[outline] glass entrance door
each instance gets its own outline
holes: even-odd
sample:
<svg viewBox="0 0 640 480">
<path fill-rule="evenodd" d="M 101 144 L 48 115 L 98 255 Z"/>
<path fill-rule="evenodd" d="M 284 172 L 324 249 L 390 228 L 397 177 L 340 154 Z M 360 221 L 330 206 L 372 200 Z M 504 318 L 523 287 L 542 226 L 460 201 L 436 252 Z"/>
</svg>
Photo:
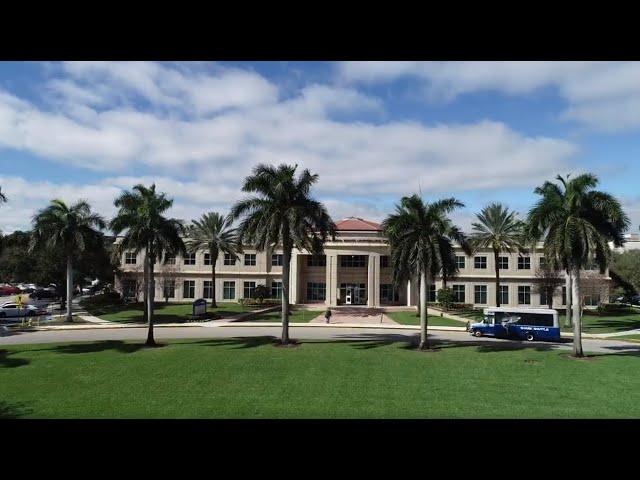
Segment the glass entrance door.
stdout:
<svg viewBox="0 0 640 480">
<path fill-rule="evenodd" d="M 344 304 L 357 305 L 362 305 L 366 304 L 367 300 L 366 291 L 366 285 L 363 283 L 342 283 L 340 286 L 340 296 Z"/>
</svg>

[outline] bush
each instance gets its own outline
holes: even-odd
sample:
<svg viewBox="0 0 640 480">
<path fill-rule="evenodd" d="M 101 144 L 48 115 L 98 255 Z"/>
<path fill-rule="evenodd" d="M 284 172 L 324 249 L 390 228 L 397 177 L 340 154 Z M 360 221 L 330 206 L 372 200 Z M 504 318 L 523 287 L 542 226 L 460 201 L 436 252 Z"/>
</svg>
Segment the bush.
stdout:
<svg viewBox="0 0 640 480">
<path fill-rule="evenodd" d="M 93 307 L 109 305 L 120 305 L 124 303 L 124 302 L 121 296 L 118 292 L 113 291 L 108 293 L 96 295 L 81 300 L 80 304 L 87 307 Z"/>
<path fill-rule="evenodd" d="M 440 288 L 437 292 L 437 299 L 440 304 L 446 309 L 450 309 L 453 304 L 453 300 L 454 298 L 452 289 L 448 287 L 443 287 L 445 288 Z"/>
</svg>

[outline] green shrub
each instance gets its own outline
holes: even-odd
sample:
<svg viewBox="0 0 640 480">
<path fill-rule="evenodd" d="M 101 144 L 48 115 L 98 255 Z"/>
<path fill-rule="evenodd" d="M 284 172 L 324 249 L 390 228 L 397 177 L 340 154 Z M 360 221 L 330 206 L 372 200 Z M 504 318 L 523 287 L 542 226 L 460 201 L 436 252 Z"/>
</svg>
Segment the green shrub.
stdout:
<svg viewBox="0 0 640 480">
<path fill-rule="evenodd" d="M 440 304 L 446 309 L 450 309 L 452 307 L 454 298 L 452 289 L 448 287 L 443 287 L 445 288 L 440 288 L 437 292 L 437 299 Z"/>
<path fill-rule="evenodd" d="M 121 296 L 118 292 L 113 291 L 108 293 L 93 296 L 82 299 L 80 303 L 82 306 L 89 307 L 95 307 L 109 305 L 122 305 L 124 302 Z"/>
</svg>

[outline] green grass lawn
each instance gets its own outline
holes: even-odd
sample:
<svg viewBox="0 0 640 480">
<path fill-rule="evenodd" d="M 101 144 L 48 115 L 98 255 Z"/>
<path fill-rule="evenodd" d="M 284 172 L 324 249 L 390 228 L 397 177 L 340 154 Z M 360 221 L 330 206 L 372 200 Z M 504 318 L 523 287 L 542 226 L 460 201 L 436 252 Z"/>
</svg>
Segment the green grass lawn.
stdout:
<svg viewBox="0 0 640 480">
<path fill-rule="evenodd" d="M 290 323 L 307 323 L 318 316 L 323 315 L 324 311 L 301 310 L 294 310 L 290 313 L 289 320 Z M 276 322 L 281 323 L 281 310 L 261 314 L 246 320 L 250 322 Z"/>
<path fill-rule="evenodd" d="M 625 340 L 635 342 L 640 342 L 640 335 L 625 335 L 621 336 L 616 336 L 615 339 L 618 340 Z"/>
<path fill-rule="evenodd" d="M 425 353 L 408 349 L 406 344 L 372 337 L 369 341 L 311 341 L 290 349 L 273 347 L 270 338 L 236 339 L 175 340 L 160 348 L 148 349 L 137 343 L 106 341 L 86 343 L 5 346 L 0 349 L 0 416 L 42 418 L 633 418 L 640 417 L 640 357 L 620 354 L 593 357 L 586 360 L 575 360 L 546 346 L 531 347 L 517 346 L 511 350 L 502 350 L 507 345 L 485 344 L 481 346 L 443 345 L 440 351 Z"/>
<path fill-rule="evenodd" d="M 608 333 L 640 328 L 640 313 L 607 313 L 600 316 L 587 312 L 583 312 L 582 324 L 584 333 Z M 572 327 L 564 327 L 565 315 L 560 315 L 559 321 L 563 331 L 573 331 Z"/>
<path fill-rule="evenodd" d="M 399 324 L 408 325 L 420 325 L 420 318 L 416 314 L 416 312 L 410 311 L 401 311 L 397 312 L 388 312 L 385 314 Z M 428 315 L 428 326 L 448 326 L 465 327 L 466 322 L 459 321 L 434 315 Z"/>
<path fill-rule="evenodd" d="M 142 322 L 143 312 L 143 304 L 141 302 L 133 304 L 123 305 L 89 306 L 85 307 L 89 313 L 102 319 L 114 322 L 127 323 L 137 323 Z M 192 312 L 192 303 L 162 303 L 155 303 L 154 312 L 154 316 L 156 324 L 169 323 L 179 323 L 188 321 L 188 317 Z M 217 302 L 217 308 L 211 308 L 210 303 L 207 307 L 207 312 L 212 312 L 224 316 L 230 316 L 248 312 L 254 310 L 234 302 L 229 302 L 225 303 Z"/>
</svg>

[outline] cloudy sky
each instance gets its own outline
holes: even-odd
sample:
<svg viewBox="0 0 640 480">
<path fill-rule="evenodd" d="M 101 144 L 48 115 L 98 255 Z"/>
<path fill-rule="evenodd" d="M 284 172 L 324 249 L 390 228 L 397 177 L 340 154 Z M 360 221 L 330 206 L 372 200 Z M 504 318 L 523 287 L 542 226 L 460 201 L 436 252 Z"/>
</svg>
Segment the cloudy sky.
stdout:
<svg viewBox="0 0 640 480">
<path fill-rule="evenodd" d="M 532 189 L 559 174 L 594 172 L 601 180 L 600 188 L 618 195 L 632 219 L 634 232 L 640 223 L 640 194 L 637 181 L 640 165 L 640 62 L 267 62 L 245 63 L 184 62 L 178 63 L 130 62 L 0 63 L 0 185 L 10 201 L 0 207 L 0 228 L 4 233 L 29 228 L 31 216 L 52 198 L 85 199 L 108 218 L 114 214 L 113 199 L 124 189 L 153 182 L 175 199 L 172 215 L 189 221 L 212 209 L 226 214 L 230 204 L 243 196 L 239 185 L 256 163 L 295 163 L 320 175 L 314 194 L 324 201 L 335 220 L 355 216 L 381 221 L 402 195 L 420 192 L 428 200 L 454 195 L 467 205 L 454 219 L 467 230 L 474 213 L 491 201 L 502 201 L 524 215 L 536 198 Z"/>
</svg>

